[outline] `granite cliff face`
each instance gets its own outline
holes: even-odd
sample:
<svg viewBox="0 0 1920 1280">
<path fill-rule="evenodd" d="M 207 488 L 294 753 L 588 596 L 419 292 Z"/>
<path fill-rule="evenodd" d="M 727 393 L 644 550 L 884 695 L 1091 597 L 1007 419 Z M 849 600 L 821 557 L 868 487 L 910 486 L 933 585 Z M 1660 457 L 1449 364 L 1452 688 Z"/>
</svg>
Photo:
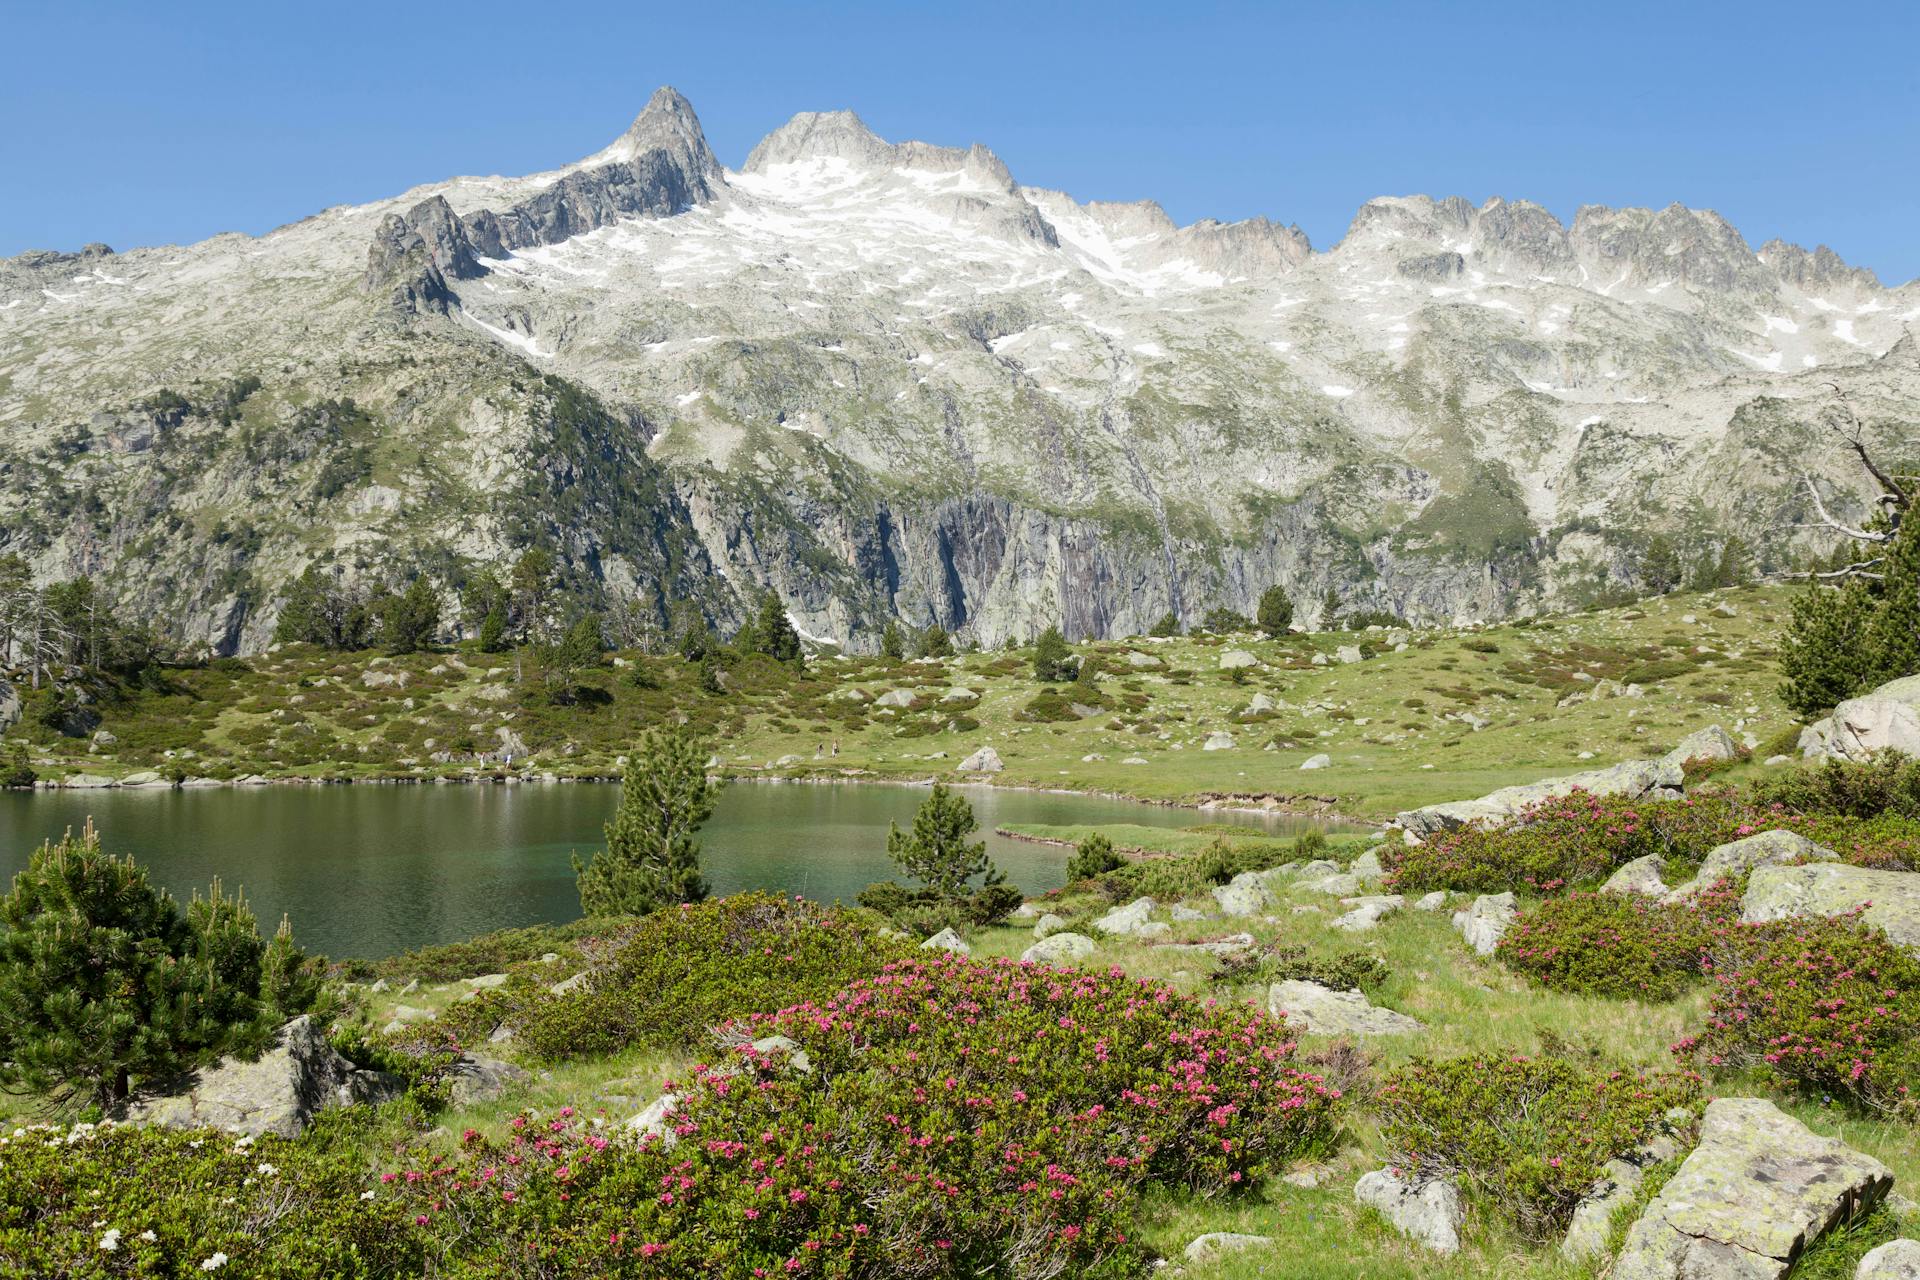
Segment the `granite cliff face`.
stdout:
<svg viewBox="0 0 1920 1280">
<path fill-rule="evenodd" d="M 1828 251 L 1772 242 L 1757 252 L 1711 211 L 1582 208 L 1569 226 L 1527 201 L 1372 200 L 1330 251 L 1266 219 L 1177 227 L 1157 204 L 1088 204 L 1019 182 L 990 150 L 881 141 L 850 112 L 804 113 L 767 137 L 735 172 L 721 168 L 685 98 L 665 88 L 609 148 L 564 169 L 524 178 L 455 178 L 367 206 L 332 209 L 258 238 L 227 234 L 189 247 L 26 254 L 0 263 L 0 550 L 24 554 L 42 579 L 99 574 L 124 601 L 223 651 L 264 644 L 284 582 L 317 560 L 375 579 L 426 571 L 448 587 L 535 544 L 553 549 L 575 594 L 659 620 L 683 599 L 730 627 L 760 585 L 778 587 L 805 633 L 868 648 L 889 616 L 992 643 L 1060 621 L 1072 636 L 1140 631 L 1170 608 L 1192 619 L 1218 604 L 1248 612 L 1268 584 L 1285 584 L 1312 622 L 1324 598 L 1421 621 L 1472 619 L 1572 604 L 1637 584 L 1645 538 L 1660 531 L 1698 558 L 1740 538 L 1765 570 L 1827 546 L 1807 521 L 1806 474 L 1836 511 L 1861 511 L 1861 479 L 1820 421 L 1838 384 L 1878 438 L 1911 440 L 1920 361 L 1906 329 L 1920 314 L 1920 285 L 1889 289 Z"/>
</svg>

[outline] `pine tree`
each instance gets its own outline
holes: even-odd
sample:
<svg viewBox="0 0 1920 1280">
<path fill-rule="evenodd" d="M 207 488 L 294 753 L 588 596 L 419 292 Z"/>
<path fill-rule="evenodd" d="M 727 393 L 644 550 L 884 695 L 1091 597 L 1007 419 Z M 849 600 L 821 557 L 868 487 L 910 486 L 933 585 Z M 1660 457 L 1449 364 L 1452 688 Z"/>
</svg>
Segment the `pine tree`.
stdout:
<svg viewBox="0 0 1920 1280">
<path fill-rule="evenodd" d="M 889 619 L 883 631 L 880 642 L 880 656 L 893 660 L 899 660 L 905 657 L 905 643 L 900 629 L 894 620 Z"/>
<path fill-rule="evenodd" d="M 260 962 L 259 992 L 262 1002 L 272 1015 L 272 1022 L 280 1023 L 312 1008 L 320 993 L 322 983 L 317 962 L 310 960 L 295 944 L 290 919 L 284 914 L 273 938 L 266 946 Z"/>
<path fill-rule="evenodd" d="M 386 598 L 379 607 L 381 643 L 393 654 L 411 653 L 430 647 L 435 640 L 440 620 L 439 597 L 429 578 L 415 577 L 404 592 Z"/>
<path fill-rule="evenodd" d="M 1784 680 L 1779 693 L 1788 707 L 1803 718 L 1813 719 L 1864 688 L 1870 664 L 1865 642 L 1874 619 L 1875 605 L 1866 582 L 1855 579 L 1837 587 L 1814 585 L 1792 602 L 1790 619 L 1781 641 L 1780 664 Z"/>
<path fill-rule="evenodd" d="M 1180 623 L 1178 617 L 1173 611 L 1169 610 L 1150 629 L 1148 634 L 1153 637 L 1173 637 L 1180 635 Z"/>
<path fill-rule="evenodd" d="M 1261 630 L 1274 637 L 1285 634 L 1291 625 L 1293 614 L 1293 606 L 1291 600 L 1283 588 L 1277 584 L 1268 588 L 1261 597 L 1257 609 L 1257 622 Z"/>
<path fill-rule="evenodd" d="M 1049 626 L 1037 640 L 1034 647 L 1033 665 L 1034 679 L 1043 682 L 1061 682 L 1073 680 L 1077 672 L 1072 651 L 1058 626 Z"/>
<path fill-rule="evenodd" d="M 938 622 L 930 625 L 920 634 L 916 647 L 918 657 L 951 657 L 954 653 L 954 648 L 950 634 Z"/>
<path fill-rule="evenodd" d="M 928 798 L 917 808 L 910 832 L 890 823 L 887 845 L 888 856 L 906 872 L 946 901 L 955 901 L 967 896 L 969 879 L 980 874 L 986 886 L 996 886 L 1004 880 L 988 856 L 984 842 L 970 842 L 967 837 L 975 830 L 978 822 L 968 801 L 942 784 L 935 784 Z"/>
<path fill-rule="evenodd" d="M 1066 875 L 1069 883 L 1096 877 L 1117 869 L 1123 864 L 1123 859 L 1115 852 L 1111 840 L 1101 832 L 1093 832 L 1078 844 L 1068 862 Z"/>
<path fill-rule="evenodd" d="M 1683 573 L 1680 555 L 1671 540 L 1664 535 L 1656 534 L 1650 538 L 1641 559 L 1640 574 L 1644 588 L 1651 594 L 1664 595 L 1676 590 L 1682 581 Z"/>
<path fill-rule="evenodd" d="M 630 759 L 623 779 L 620 805 L 613 820 L 605 827 L 606 847 L 584 864 L 576 854 L 573 861 L 583 913 L 589 916 L 645 914 L 678 903 L 703 900 L 710 890 L 698 866 L 700 848 L 694 836 L 713 811 L 719 788 L 705 776 L 706 749 L 683 731 L 650 732 Z"/>
<path fill-rule="evenodd" d="M 1888 544 L 1882 568 L 1881 591 L 1875 615 L 1866 635 L 1867 661 L 1863 687 L 1868 688 L 1909 675 L 1920 674 L 1920 520 L 1907 519 L 1892 542 Z"/>
<path fill-rule="evenodd" d="M 761 597 L 756 620 L 753 625 L 755 650 L 783 662 L 799 663 L 803 662 L 803 651 L 800 639 L 788 616 L 784 603 L 776 592 L 768 590 Z"/>
</svg>

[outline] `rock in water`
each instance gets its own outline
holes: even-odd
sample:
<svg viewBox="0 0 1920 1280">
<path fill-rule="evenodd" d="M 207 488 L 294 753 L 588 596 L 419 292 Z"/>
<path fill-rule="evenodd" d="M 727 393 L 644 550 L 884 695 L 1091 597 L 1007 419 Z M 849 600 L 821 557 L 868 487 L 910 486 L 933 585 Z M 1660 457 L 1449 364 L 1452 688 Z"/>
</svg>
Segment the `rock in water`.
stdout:
<svg viewBox="0 0 1920 1280">
<path fill-rule="evenodd" d="M 1764 1099 L 1722 1098 L 1707 1105 L 1699 1144 L 1633 1225 L 1610 1275 L 1616 1280 L 1780 1280 L 1804 1248 L 1832 1223 L 1872 1208 L 1889 1190 L 1893 1178 L 1884 1165 L 1836 1140 L 1820 1137 Z"/>
<path fill-rule="evenodd" d="M 1458 1190 L 1451 1183 L 1438 1179 L 1416 1186 L 1405 1181 L 1389 1169 L 1381 1169 L 1362 1176 L 1355 1187 L 1356 1200 L 1379 1211 L 1402 1234 L 1442 1256 L 1451 1256 L 1459 1251 L 1458 1230 L 1465 1218 Z"/>
<path fill-rule="evenodd" d="M 1075 933 L 1064 932 L 1052 934 L 1029 947 L 1020 957 L 1023 962 L 1050 964 L 1080 959 L 1093 953 L 1096 944 L 1088 937 Z"/>
<path fill-rule="evenodd" d="M 336 1106 L 390 1101 L 404 1093 L 404 1084 L 397 1076 L 357 1068 L 328 1044 L 324 1034 L 311 1016 L 303 1015 L 282 1027 L 273 1046 L 254 1062 L 228 1057 L 196 1074 L 187 1090 L 170 1096 L 142 1097 L 124 1108 L 121 1118 L 130 1123 L 185 1128 L 209 1126 L 240 1134 L 297 1137 L 318 1112 Z"/>
<path fill-rule="evenodd" d="M 956 771 L 968 773 L 996 773 L 1004 770 L 1004 765 L 996 750 L 990 746 L 983 746 L 968 756 L 956 767 Z"/>
<path fill-rule="evenodd" d="M 1807 865 L 1762 867 L 1753 872 L 1742 900 L 1742 919 L 1751 923 L 1801 917 L 1825 917 L 1845 914 L 1865 905 L 1861 920 L 1884 931 L 1893 943 L 1920 951 L 1920 874 L 1859 867 L 1837 863 L 1819 863 Z"/>
<path fill-rule="evenodd" d="M 1424 1030 L 1423 1025 L 1409 1016 L 1373 1005 L 1359 991 L 1336 991 L 1319 984 L 1301 980 L 1282 980 L 1269 988 L 1268 1011 L 1284 1016 L 1289 1023 L 1317 1035 L 1349 1035 L 1359 1037 L 1408 1033 Z"/>
<path fill-rule="evenodd" d="M 1892 750 L 1920 758 L 1920 674 L 1891 681 L 1860 697 L 1841 702 L 1830 716 L 1808 727 L 1800 736 L 1798 746 L 1808 759 L 1835 758 L 1860 762 L 1879 751 Z"/>
<path fill-rule="evenodd" d="M 1455 915 L 1454 923 L 1477 954 L 1484 956 L 1491 955 L 1517 915 L 1516 899 L 1511 891 L 1495 895 L 1481 895 L 1465 910 Z"/>
</svg>

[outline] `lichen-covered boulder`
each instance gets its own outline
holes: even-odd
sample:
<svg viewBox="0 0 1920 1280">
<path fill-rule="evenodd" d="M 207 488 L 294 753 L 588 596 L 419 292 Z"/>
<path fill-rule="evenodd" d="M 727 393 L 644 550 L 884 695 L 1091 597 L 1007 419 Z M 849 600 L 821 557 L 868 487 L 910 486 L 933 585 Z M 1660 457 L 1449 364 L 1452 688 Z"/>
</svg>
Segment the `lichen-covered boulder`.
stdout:
<svg viewBox="0 0 1920 1280">
<path fill-rule="evenodd" d="M 1297 1026 L 1313 1034 L 1364 1037 L 1409 1033 L 1424 1030 L 1423 1024 L 1410 1016 L 1374 1005 L 1359 991 L 1336 991 L 1317 983 L 1290 979 L 1275 983 L 1269 990 L 1267 1003 L 1270 1012 L 1284 1016 L 1290 1026 Z"/>
<path fill-rule="evenodd" d="M 1070 932 L 1055 933 L 1027 948 L 1020 958 L 1024 962 L 1051 964 L 1081 959 L 1093 953 L 1095 945 L 1091 939 L 1083 935 Z"/>
<path fill-rule="evenodd" d="M 1516 901 L 1512 891 L 1494 895 L 1480 895 L 1467 909 L 1455 914 L 1453 923 L 1476 953 L 1483 956 L 1491 955 L 1517 915 Z"/>
<path fill-rule="evenodd" d="M 971 955 L 971 946 L 951 928 L 944 928 L 920 944 L 922 949 L 939 949 L 962 955 Z"/>
<path fill-rule="evenodd" d="M 992 746 L 983 746 L 963 759 L 956 767 L 956 771 L 966 773 L 996 773 L 1004 770 L 1004 762 Z"/>
<path fill-rule="evenodd" d="M 1891 1187 L 1892 1177 L 1886 1166 L 1836 1140 L 1819 1136 L 1763 1099 L 1722 1098 L 1706 1106 L 1698 1145 L 1632 1226 L 1611 1272 L 1611 1280 L 1782 1280 L 1793 1260 L 1832 1223 L 1873 1207 Z"/>
<path fill-rule="evenodd" d="M 1887 1242 L 1870 1251 L 1861 1258 L 1856 1270 L 1854 1280 L 1920 1280 L 1920 1240 L 1903 1238 Z"/>
<path fill-rule="evenodd" d="M 404 1082 L 394 1075 L 360 1069 L 333 1049 L 313 1017 L 304 1015 L 285 1024 L 268 1051 L 252 1061 L 229 1056 L 182 1082 L 187 1087 L 170 1095 L 141 1097 L 122 1109 L 121 1120 L 179 1128 L 214 1127 L 238 1134 L 297 1137 L 318 1112 L 338 1106 L 391 1101 L 404 1091 Z"/>
<path fill-rule="evenodd" d="M 1417 1185 L 1404 1180 L 1391 1169 L 1380 1169 L 1364 1175 L 1356 1183 L 1355 1196 L 1360 1203 L 1376 1209 L 1403 1235 L 1434 1252 L 1447 1257 L 1457 1253 L 1460 1246 L 1458 1231 L 1464 1220 L 1462 1201 L 1457 1189 L 1452 1183 L 1437 1179 Z"/>
<path fill-rule="evenodd" d="M 1663 877 L 1666 860 L 1658 853 L 1641 856 L 1621 866 L 1601 885 L 1600 892 L 1618 895 L 1637 895 L 1661 899 L 1671 892 Z"/>
<path fill-rule="evenodd" d="M 1442 803 L 1398 814 L 1395 823 L 1417 838 L 1454 829 L 1476 821 L 1488 826 L 1502 824 L 1537 802 L 1563 797 L 1578 789 L 1594 795 L 1659 798 L 1676 795 L 1684 778 L 1679 764 L 1663 760 L 1633 760 L 1605 768 L 1537 782 L 1502 788 L 1476 799 Z"/>
<path fill-rule="evenodd" d="M 1066 929 L 1066 920 L 1057 914 L 1049 912 L 1042 915 L 1036 922 L 1032 933 L 1037 942 Z"/>
<path fill-rule="evenodd" d="M 1405 903 L 1404 897 L 1397 895 L 1379 895 L 1344 899 L 1342 904 L 1350 908 L 1346 913 L 1329 922 L 1330 927 L 1349 932 L 1365 932 L 1376 928 L 1380 920 L 1404 907 Z"/>
<path fill-rule="evenodd" d="M 1229 883 L 1214 887 L 1212 893 L 1222 913 L 1229 916 L 1244 917 L 1262 914 L 1275 903 L 1275 898 L 1264 880 L 1256 872 L 1243 872 L 1233 878 Z"/>
<path fill-rule="evenodd" d="M 1806 728 L 1797 745 L 1808 759 L 1834 758 L 1861 761 L 1880 751 L 1892 750 L 1920 758 L 1920 674 L 1891 681 L 1861 696 L 1838 704 L 1832 715 Z"/>
<path fill-rule="evenodd" d="M 1674 889 L 1668 897 L 1677 900 L 1691 896 L 1723 879 L 1734 878 L 1762 867 L 1814 861 L 1836 861 L 1839 856 L 1835 852 L 1793 832 L 1782 830 L 1769 830 L 1718 846 L 1708 852 L 1693 879 Z"/>
<path fill-rule="evenodd" d="M 1123 935 L 1135 933 L 1147 924 L 1156 905 L 1152 897 L 1142 897 L 1123 906 L 1117 907 L 1093 922 L 1092 927 L 1099 932 L 1111 935 Z"/>
<path fill-rule="evenodd" d="M 1750 922 L 1843 915 L 1864 905 L 1863 922 L 1882 929 L 1893 943 L 1920 951 L 1920 874 L 1859 867 L 1838 863 L 1818 863 L 1805 865 L 1763 867 L 1753 872 L 1742 900 L 1742 919 Z"/>
</svg>

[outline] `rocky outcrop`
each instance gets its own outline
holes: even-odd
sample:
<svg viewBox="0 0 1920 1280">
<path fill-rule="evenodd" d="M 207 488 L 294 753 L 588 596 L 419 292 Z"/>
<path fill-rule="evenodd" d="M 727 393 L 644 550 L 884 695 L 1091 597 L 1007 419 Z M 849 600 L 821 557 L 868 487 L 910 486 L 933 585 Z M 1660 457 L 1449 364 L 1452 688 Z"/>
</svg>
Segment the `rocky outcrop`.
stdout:
<svg viewBox="0 0 1920 1280">
<path fill-rule="evenodd" d="M 318 1112 L 338 1106 L 387 1102 L 404 1093 L 404 1083 L 396 1076 L 357 1068 L 333 1049 L 313 1017 L 304 1015 L 283 1026 L 271 1048 L 253 1061 L 230 1056 L 178 1083 L 178 1092 L 140 1097 L 124 1108 L 119 1118 L 128 1122 L 180 1128 L 213 1127 L 240 1134 L 297 1137 Z"/>
<path fill-rule="evenodd" d="M 1892 942 L 1920 952 L 1920 874 L 1859 867 L 1832 862 L 1808 865 L 1766 866 L 1753 872 L 1742 900 L 1742 919 L 1751 922 L 1844 915 L 1863 907 L 1860 918 L 1866 924 L 1883 930 Z"/>
<path fill-rule="evenodd" d="M 496 1100 L 509 1090 L 528 1083 L 533 1077 L 527 1070 L 509 1062 L 481 1054 L 467 1054 L 450 1065 L 444 1074 L 452 1106 L 465 1107 Z"/>
<path fill-rule="evenodd" d="M 1058 932 L 1050 935 L 1027 948 L 1020 957 L 1022 961 L 1043 964 L 1056 964 L 1074 961 L 1092 954 L 1095 949 L 1093 940 L 1081 934 L 1070 932 Z"/>
<path fill-rule="evenodd" d="M 1423 1030 L 1423 1025 L 1412 1017 L 1374 1005 L 1359 991 L 1337 991 L 1313 982 L 1289 979 L 1273 984 L 1268 993 L 1267 1004 L 1270 1012 L 1284 1016 L 1290 1026 L 1296 1025 L 1313 1034 L 1364 1037 L 1412 1033 Z"/>
<path fill-rule="evenodd" d="M 1804 862 L 1833 861 L 1839 856 L 1833 851 L 1793 832 L 1775 829 L 1717 846 L 1706 854 L 1696 875 L 1689 881 L 1671 891 L 1668 899 L 1677 900 L 1689 897 L 1724 879 L 1736 879 L 1758 868 Z"/>
<path fill-rule="evenodd" d="M 1115 908 L 1093 922 L 1092 927 L 1103 934 L 1114 935 L 1124 935 L 1135 934 L 1147 925 L 1156 905 L 1152 897 L 1142 897 L 1122 906 Z"/>
<path fill-rule="evenodd" d="M 1706 1106 L 1698 1145 L 1632 1226 L 1611 1272 L 1611 1280 L 1782 1280 L 1794 1259 L 1830 1225 L 1870 1209 L 1891 1189 L 1892 1176 L 1883 1164 L 1833 1139 L 1820 1137 L 1764 1099 L 1723 1097 Z"/>
<path fill-rule="evenodd" d="M 1672 1134 L 1663 1132 L 1625 1157 L 1610 1160 L 1603 1166 L 1601 1177 L 1576 1207 L 1561 1246 L 1563 1256 L 1576 1260 L 1599 1257 L 1605 1254 L 1615 1214 L 1625 1205 L 1631 1203 L 1643 1182 L 1647 1167 L 1671 1159 L 1680 1148 Z"/>
<path fill-rule="evenodd" d="M 1464 1210 L 1459 1191 L 1452 1183 L 1439 1178 L 1414 1184 L 1391 1169 L 1381 1169 L 1361 1176 L 1354 1189 L 1357 1201 L 1378 1211 L 1400 1233 L 1437 1254 L 1448 1257 L 1460 1251 L 1459 1230 L 1464 1221 Z"/>
<path fill-rule="evenodd" d="M 1861 1258 L 1854 1275 L 1854 1280 L 1920 1280 L 1920 1240 L 1904 1238 L 1887 1242 L 1871 1250 Z"/>
<path fill-rule="evenodd" d="M 1261 915 L 1277 901 L 1261 873 L 1243 871 L 1226 884 L 1213 887 L 1212 894 L 1222 914 L 1235 917 Z"/>
<path fill-rule="evenodd" d="M 1539 782 L 1502 788 L 1477 799 L 1444 803 L 1398 814 L 1396 821 L 1405 830 L 1422 837 L 1477 822 L 1485 826 L 1507 822 L 1531 806 L 1580 791 L 1599 796 L 1665 797 L 1677 794 L 1683 780 L 1679 763 L 1662 760 L 1638 760 Z"/>
<path fill-rule="evenodd" d="M 1920 676 L 1909 676 L 1886 683 L 1864 695 L 1840 703 L 1829 717 L 1816 722 L 1802 732 L 1798 745 L 1805 758 L 1862 761 L 1880 751 L 1890 750 L 1920 758 Z"/>
<path fill-rule="evenodd" d="M 1664 881 L 1665 859 L 1656 852 L 1632 860 L 1615 870 L 1602 885 L 1599 892 L 1620 895 L 1639 895 L 1658 899 L 1666 896 L 1672 891 Z"/>
</svg>

